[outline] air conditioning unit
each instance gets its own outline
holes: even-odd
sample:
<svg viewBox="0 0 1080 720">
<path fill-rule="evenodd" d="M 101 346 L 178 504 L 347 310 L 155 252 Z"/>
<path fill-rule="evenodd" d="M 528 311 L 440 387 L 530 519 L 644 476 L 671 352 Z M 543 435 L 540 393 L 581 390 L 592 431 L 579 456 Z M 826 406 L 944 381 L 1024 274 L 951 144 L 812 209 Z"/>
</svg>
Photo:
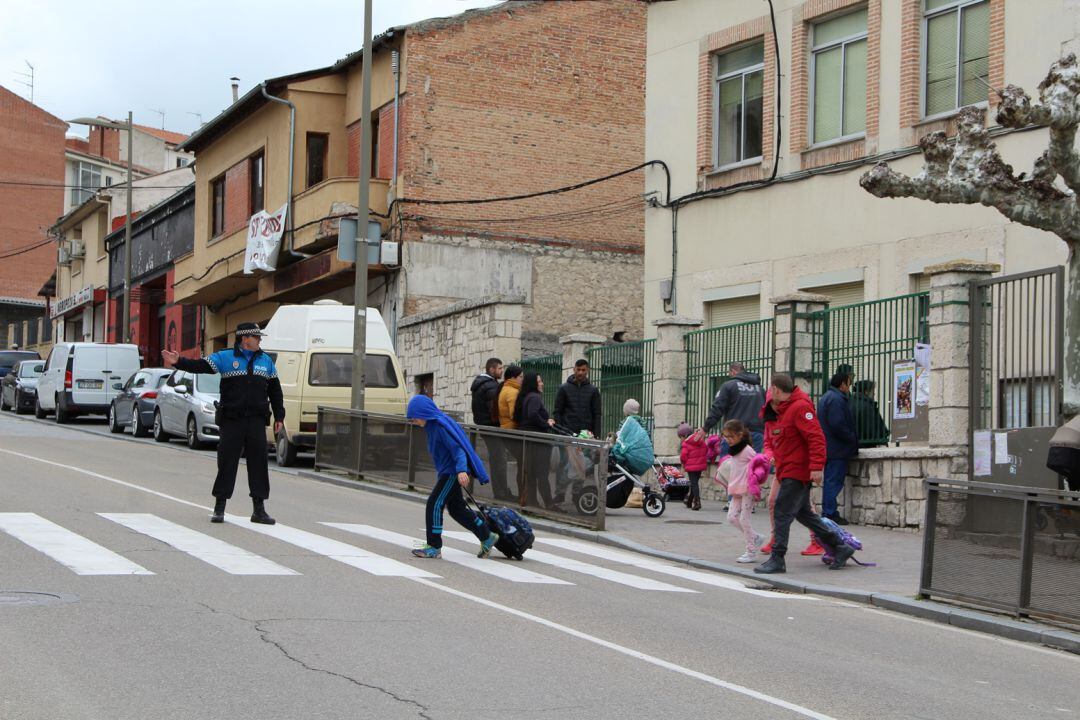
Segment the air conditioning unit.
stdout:
<svg viewBox="0 0 1080 720">
<path fill-rule="evenodd" d="M 58 264 L 62 266 L 69 266 L 71 263 L 71 255 L 69 250 L 65 245 L 60 245 L 58 252 Z"/>
<path fill-rule="evenodd" d="M 83 242 L 78 240 L 72 240 L 70 244 L 70 255 L 73 259 L 85 257 L 85 246 Z"/>
</svg>

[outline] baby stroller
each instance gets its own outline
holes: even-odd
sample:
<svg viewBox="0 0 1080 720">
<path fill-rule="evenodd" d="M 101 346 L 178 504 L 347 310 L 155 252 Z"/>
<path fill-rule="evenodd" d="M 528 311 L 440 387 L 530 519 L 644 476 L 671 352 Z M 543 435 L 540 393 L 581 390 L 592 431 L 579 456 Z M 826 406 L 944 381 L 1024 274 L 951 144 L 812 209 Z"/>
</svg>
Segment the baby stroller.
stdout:
<svg viewBox="0 0 1080 720">
<path fill-rule="evenodd" d="M 681 468 L 670 465 L 665 465 L 656 460 L 653 466 L 665 501 L 672 500 L 680 501 L 685 499 L 690 490 L 690 483 L 688 478 Z"/>
<path fill-rule="evenodd" d="M 609 450 L 605 503 L 608 509 L 624 508 L 635 486 L 641 488 L 643 495 L 642 511 L 649 517 L 660 517 L 666 508 L 666 499 L 639 478 L 655 463 L 652 445 L 647 433 L 635 418 L 629 416 L 618 432 L 616 441 Z M 599 498 L 595 489 L 589 488 L 583 491 L 577 502 L 578 511 L 591 515 L 596 513 Z"/>
</svg>

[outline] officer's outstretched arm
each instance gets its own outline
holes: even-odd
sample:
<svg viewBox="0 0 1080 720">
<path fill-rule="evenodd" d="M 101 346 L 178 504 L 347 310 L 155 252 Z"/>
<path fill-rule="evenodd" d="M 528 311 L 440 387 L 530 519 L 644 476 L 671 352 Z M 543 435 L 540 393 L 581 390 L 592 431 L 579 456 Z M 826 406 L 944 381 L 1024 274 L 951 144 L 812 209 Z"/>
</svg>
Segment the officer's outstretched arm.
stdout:
<svg viewBox="0 0 1080 720">
<path fill-rule="evenodd" d="M 179 370 L 197 374 L 212 374 L 218 372 L 218 370 L 213 362 L 213 356 L 196 360 L 184 358 L 180 358 L 174 363 L 174 367 Z"/>
</svg>

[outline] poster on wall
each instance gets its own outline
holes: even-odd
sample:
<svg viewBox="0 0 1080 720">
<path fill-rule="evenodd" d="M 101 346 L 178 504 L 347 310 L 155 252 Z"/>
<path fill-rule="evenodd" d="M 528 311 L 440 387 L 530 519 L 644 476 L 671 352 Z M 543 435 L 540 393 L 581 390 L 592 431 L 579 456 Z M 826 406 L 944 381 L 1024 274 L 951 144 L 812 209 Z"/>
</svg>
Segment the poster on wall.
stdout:
<svg viewBox="0 0 1080 720">
<path fill-rule="evenodd" d="M 916 381 L 916 365 L 914 361 L 898 363 L 894 366 L 893 389 L 893 419 L 911 419 L 915 418 L 914 396 Z"/>
<path fill-rule="evenodd" d="M 255 270 L 275 271 L 282 236 L 285 229 L 287 203 L 272 214 L 263 210 L 251 216 L 248 226 L 247 243 L 243 274 L 252 275 Z"/>
<path fill-rule="evenodd" d="M 930 345 L 922 343 L 916 343 L 914 352 L 916 367 L 916 381 L 915 404 L 922 407 L 929 406 L 931 377 L 930 355 L 931 349 Z"/>
</svg>

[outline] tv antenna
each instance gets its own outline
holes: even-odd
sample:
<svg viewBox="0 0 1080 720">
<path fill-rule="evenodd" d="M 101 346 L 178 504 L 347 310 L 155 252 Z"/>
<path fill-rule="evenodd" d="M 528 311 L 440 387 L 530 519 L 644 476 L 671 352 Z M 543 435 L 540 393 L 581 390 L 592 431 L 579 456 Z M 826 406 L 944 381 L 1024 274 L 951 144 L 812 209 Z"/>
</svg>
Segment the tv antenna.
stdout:
<svg viewBox="0 0 1080 720">
<path fill-rule="evenodd" d="M 198 112 L 187 111 L 187 114 L 191 115 L 196 117 L 199 123 L 200 127 L 205 124 L 202 118 L 202 114 Z"/>
<path fill-rule="evenodd" d="M 28 61 L 24 60 L 25 63 L 29 69 L 29 73 L 17 72 L 15 74 L 28 79 L 28 81 L 16 81 L 29 88 L 30 95 L 29 100 L 32 104 L 34 101 L 34 68 Z"/>
<path fill-rule="evenodd" d="M 161 121 L 161 129 L 164 130 L 165 128 L 165 117 L 166 113 L 164 110 L 160 110 L 148 108 L 149 111 L 160 115 Z"/>
</svg>

